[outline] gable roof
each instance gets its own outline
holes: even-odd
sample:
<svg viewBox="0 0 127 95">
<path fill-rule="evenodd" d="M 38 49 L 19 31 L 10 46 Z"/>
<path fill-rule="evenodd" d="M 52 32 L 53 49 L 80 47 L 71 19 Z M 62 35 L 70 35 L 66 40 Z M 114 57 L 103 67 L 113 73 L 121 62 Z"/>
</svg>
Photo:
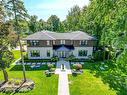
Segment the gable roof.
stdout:
<svg viewBox="0 0 127 95">
<path fill-rule="evenodd" d="M 31 35 L 30 35 L 26 38 L 23 40 L 54 40 L 59 39 L 62 40 L 60 39 L 67 40 L 95 40 L 95 38 L 91 36 L 84 32 L 80 31 L 73 31 L 64 33 L 60 33 L 44 30 L 43 31 L 37 32 Z"/>
</svg>

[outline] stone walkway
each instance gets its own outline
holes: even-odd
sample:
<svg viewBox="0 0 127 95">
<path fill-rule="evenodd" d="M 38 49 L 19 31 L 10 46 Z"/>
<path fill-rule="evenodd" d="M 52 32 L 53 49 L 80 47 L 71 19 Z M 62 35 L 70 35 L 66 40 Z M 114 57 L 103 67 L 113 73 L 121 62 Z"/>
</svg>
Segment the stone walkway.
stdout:
<svg viewBox="0 0 127 95">
<path fill-rule="evenodd" d="M 68 74 L 71 74 L 70 66 L 69 63 L 63 60 L 62 60 L 58 62 L 57 63 L 57 67 L 56 65 L 57 68 L 55 72 L 55 74 L 59 74 L 59 78 L 58 89 L 58 95 L 71 95 L 69 93 L 69 89 L 68 78 Z M 64 64 L 65 68 L 65 69 L 63 72 L 61 69 L 61 64 Z"/>
</svg>

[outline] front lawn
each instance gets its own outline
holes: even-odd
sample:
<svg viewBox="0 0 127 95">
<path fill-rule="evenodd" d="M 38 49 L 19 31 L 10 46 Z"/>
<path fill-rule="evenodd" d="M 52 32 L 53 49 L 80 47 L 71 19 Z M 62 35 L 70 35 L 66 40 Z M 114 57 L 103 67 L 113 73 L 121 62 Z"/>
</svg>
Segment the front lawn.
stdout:
<svg viewBox="0 0 127 95">
<path fill-rule="evenodd" d="M 46 77 L 44 74 L 44 70 L 47 69 L 47 66 L 45 65 L 43 66 L 38 69 L 32 70 L 34 69 L 32 69 L 28 66 L 26 66 L 26 75 L 28 79 L 32 79 L 35 83 L 35 87 L 32 91 L 25 93 L 17 93 L 13 95 L 57 95 L 58 83 L 58 75 L 53 75 L 50 77 Z M 18 66 L 14 65 L 16 66 L 12 66 L 8 69 L 7 69 L 9 76 L 9 78 L 23 78 L 23 74 L 21 70 L 22 70 L 22 66 L 20 65 Z M 0 73 L 0 80 L 3 80 L 3 74 L 1 70 Z M 7 94 L 0 93 L 0 95 L 5 95 Z"/>
<path fill-rule="evenodd" d="M 96 77 L 94 72 L 92 72 L 92 69 L 91 67 L 93 67 L 92 64 L 88 65 L 89 63 L 85 65 L 85 69 L 83 65 L 84 71 L 84 73 L 80 75 L 75 76 L 69 75 L 70 91 L 70 95 L 116 95 L 116 91 L 110 89 L 108 85 L 109 84 L 104 84 L 101 78 L 100 77 Z M 89 69 L 90 67 L 91 69 Z"/>
<path fill-rule="evenodd" d="M 14 61 L 15 61 L 21 57 L 20 54 L 20 50 L 12 50 L 12 52 L 14 55 Z M 23 52 L 24 56 L 26 53 L 27 52 Z"/>
</svg>

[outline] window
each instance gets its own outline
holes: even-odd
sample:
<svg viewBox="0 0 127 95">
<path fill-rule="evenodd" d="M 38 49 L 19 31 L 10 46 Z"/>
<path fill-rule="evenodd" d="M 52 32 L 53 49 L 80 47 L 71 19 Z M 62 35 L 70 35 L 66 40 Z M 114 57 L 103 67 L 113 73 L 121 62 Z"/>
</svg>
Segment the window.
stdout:
<svg viewBox="0 0 127 95">
<path fill-rule="evenodd" d="M 79 56 L 87 56 L 87 50 L 79 50 L 78 55 Z"/>
<path fill-rule="evenodd" d="M 61 40 L 61 44 L 65 44 L 65 40 Z"/>
<path fill-rule="evenodd" d="M 47 41 L 47 45 L 50 45 L 50 41 Z"/>
<path fill-rule="evenodd" d="M 38 50 L 31 50 L 30 53 L 31 57 L 40 57 L 40 51 Z"/>
<path fill-rule="evenodd" d="M 50 57 L 50 50 L 47 50 L 47 57 Z"/>
<path fill-rule="evenodd" d="M 53 45 L 55 45 L 55 41 L 53 41 Z"/>
<path fill-rule="evenodd" d="M 83 45 L 87 45 L 87 41 L 85 40 L 81 40 L 80 43 L 80 45 L 85 46 Z"/>
<path fill-rule="evenodd" d="M 31 40 L 30 43 L 31 46 L 39 46 L 39 41 L 37 40 Z"/>
</svg>

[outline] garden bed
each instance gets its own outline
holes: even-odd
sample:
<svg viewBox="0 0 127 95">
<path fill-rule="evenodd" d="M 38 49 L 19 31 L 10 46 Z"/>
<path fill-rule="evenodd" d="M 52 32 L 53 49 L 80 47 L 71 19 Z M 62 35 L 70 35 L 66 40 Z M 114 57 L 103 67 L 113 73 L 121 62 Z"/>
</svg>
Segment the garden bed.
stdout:
<svg viewBox="0 0 127 95">
<path fill-rule="evenodd" d="M 69 62 L 90 62 L 92 60 L 88 59 L 80 58 L 81 59 L 77 58 L 74 58 L 76 59 L 69 60 Z"/>
<path fill-rule="evenodd" d="M 23 80 L 19 79 L 12 79 L 14 80 L 10 80 L 3 85 L 1 86 L 0 91 L 0 92 L 7 93 L 19 92 L 21 92 L 19 93 L 24 92 L 22 93 L 27 92 L 33 89 L 35 84 L 34 83 L 32 80 L 27 80 L 24 84 Z"/>
</svg>

